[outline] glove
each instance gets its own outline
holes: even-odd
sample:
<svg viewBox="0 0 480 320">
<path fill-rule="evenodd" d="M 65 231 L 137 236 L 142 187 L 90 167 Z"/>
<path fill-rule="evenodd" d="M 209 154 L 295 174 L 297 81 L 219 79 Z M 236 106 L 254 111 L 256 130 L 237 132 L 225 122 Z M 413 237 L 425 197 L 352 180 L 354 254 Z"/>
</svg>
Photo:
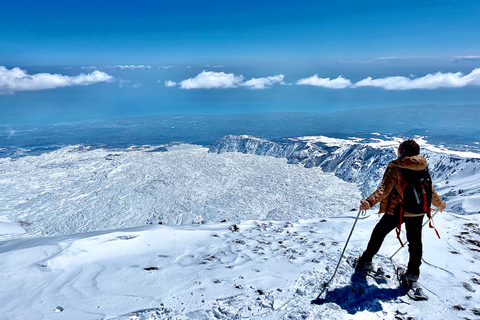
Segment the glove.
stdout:
<svg viewBox="0 0 480 320">
<path fill-rule="evenodd" d="M 441 213 L 444 209 L 445 211 L 446 205 L 446 203 L 444 202 L 442 202 L 440 206 L 437 207 L 437 211 L 438 209 Z"/>
</svg>

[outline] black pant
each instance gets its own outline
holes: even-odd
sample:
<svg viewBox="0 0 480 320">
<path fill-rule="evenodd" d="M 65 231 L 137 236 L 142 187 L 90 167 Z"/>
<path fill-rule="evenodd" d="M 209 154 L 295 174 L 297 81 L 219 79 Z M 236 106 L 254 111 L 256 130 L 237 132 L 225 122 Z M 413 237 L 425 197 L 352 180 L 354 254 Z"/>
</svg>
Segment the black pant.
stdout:
<svg viewBox="0 0 480 320">
<path fill-rule="evenodd" d="M 417 217 L 403 217 L 403 221 L 405 226 L 407 237 L 409 254 L 408 273 L 419 277 L 423 249 L 422 244 L 422 228 L 423 216 L 419 216 Z M 374 256 L 380 249 L 386 235 L 397 227 L 399 220 L 399 214 L 392 215 L 385 213 L 373 230 L 370 240 L 366 249 L 362 256 L 362 261 L 371 261 Z"/>
</svg>

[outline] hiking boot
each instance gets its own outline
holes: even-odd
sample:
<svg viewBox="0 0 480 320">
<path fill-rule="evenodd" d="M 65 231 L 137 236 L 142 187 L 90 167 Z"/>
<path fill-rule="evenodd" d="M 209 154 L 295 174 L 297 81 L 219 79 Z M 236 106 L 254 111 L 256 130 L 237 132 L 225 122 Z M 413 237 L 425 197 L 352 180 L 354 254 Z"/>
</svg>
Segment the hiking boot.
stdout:
<svg viewBox="0 0 480 320">
<path fill-rule="evenodd" d="M 355 266 L 356 271 L 373 271 L 374 269 L 374 267 L 371 261 L 363 261 L 360 256 L 360 258 L 355 259 L 356 261 L 356 268 Z"/>
<path fill-rule="evenodd" d="M 405 275 L 405 280 L 408 286 L 414 289 L 418 288 L 418 286 L 417 282 L 419 278 L 420 277 L 409 273 L 408 274 L 408 270 L 407 273 Z"/>
<path fill-rule="evenodd" d="M 419 276 L 408 273 L 408 271 L 406 271 L 402 270 L 400 274 L 400 282 L 404 283 L 407 286 L 413 289 L 419 288 L 417 282 L 419 278 Z"/>
</svg>

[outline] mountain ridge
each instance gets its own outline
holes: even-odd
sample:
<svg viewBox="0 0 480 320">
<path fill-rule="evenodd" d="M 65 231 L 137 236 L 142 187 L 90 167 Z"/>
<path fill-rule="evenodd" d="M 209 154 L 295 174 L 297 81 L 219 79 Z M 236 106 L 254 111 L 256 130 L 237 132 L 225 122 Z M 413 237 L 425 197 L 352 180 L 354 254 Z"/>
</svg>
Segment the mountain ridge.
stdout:
<svg viewBox="0 0 480 320">
<path fill-rule="evenodd" d="M 244 135 L 240 136 L 229 135 L 220 139 L 210 147 L 209 152 L 217 153 L 236 152 L 286 158 L 289 164 L 303 164 L 306 168 L 321 167 L 324 172 L 330 172 L 344 181 L 357 184 L 365 196 L 374 191 L 377 187 L 389 162 L 396 158 L 396 148 L 402 140 L 398 138 L 385 137 L 385 140 L 378 139 L 377 143 L 370 143 L 364 139 L 333 139 L 326 137 L 309 137 L 285 139 L 276 142 Z M 471 182 L 466 184 L 465 179 L 471 176 L 469 181 L 480 180 L 480 155 L 476 158 L 462 156 L 457 153 L 448 153 L 437 150 L 418 137 L 419 142 L 424 146 L 421 153 L 428 161 L 435 187 L 444 200 L 448 202 L 448 209 L 461 214 L 471 214 L 480 212 L 480 198 L 472 201 L 476 204 L 471 204 L 471 198 L 467 201 L 465 195 L 469 195 L 476 198 L 475 194 L 480 190 L 480 184 Z M 463 198 L 458 194 L 464 194 Z"/>
</svg>

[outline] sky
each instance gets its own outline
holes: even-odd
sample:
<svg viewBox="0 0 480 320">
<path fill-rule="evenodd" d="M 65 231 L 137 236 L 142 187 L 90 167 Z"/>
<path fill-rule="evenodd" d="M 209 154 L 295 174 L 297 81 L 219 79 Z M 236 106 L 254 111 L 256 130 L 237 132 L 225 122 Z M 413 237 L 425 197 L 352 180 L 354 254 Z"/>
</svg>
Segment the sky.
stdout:
<svg viewBox="0 0 480 320">
<path fill-rule="evenodd" d="M 346 109 L 434 104 L 478 104 L 480 100 L 480 3 L 476 1 L 355 1 L 349 0 L 327 1 L 142 1 L 86 1 L 76 2 L 54 1 L 20 1 L 3 3 L 0 15 L 0 125 L 48 124 L 161 114 L 210 114 L 282 111 L 332 112 Z"/>
</svg>

